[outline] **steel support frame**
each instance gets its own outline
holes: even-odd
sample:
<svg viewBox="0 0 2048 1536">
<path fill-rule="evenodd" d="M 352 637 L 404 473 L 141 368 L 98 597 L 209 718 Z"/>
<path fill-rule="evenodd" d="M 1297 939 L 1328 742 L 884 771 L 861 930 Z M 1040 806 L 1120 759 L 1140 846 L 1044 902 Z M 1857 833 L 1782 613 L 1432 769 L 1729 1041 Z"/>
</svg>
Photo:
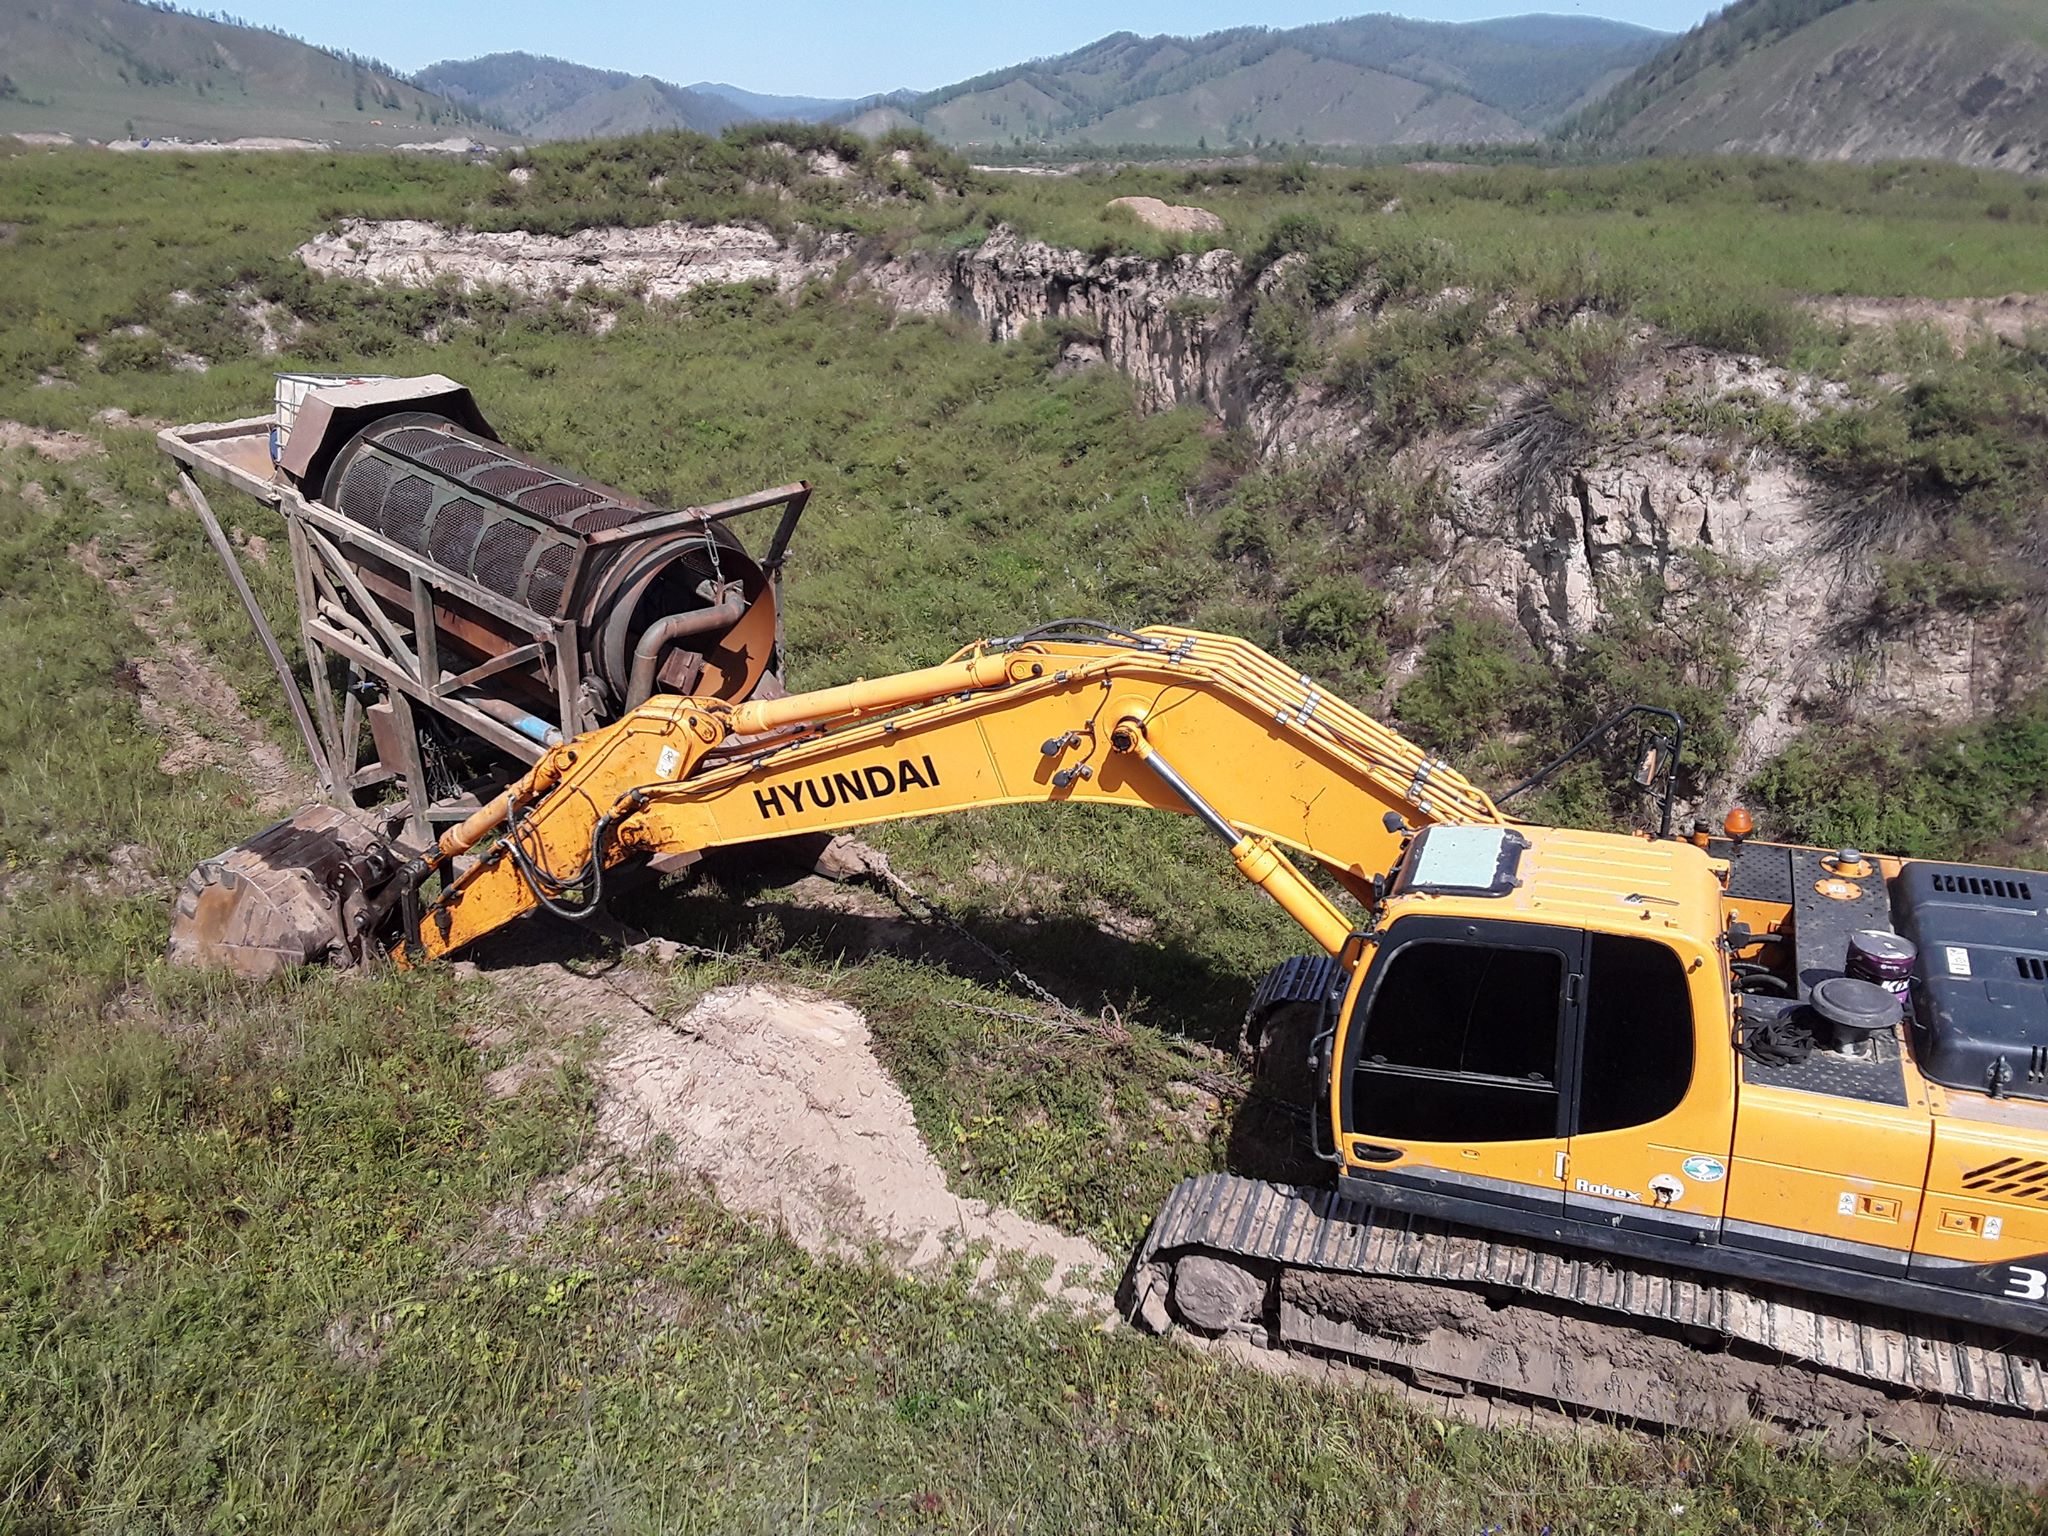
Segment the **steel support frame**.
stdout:
<svg viewBox="0 0 2048 1536">
<path fill-rule="evenodd" d="M 470 794 L 430 801 L 416 729 L 420 707 L 448 719 L 525 765 L 539 760 L 544 747 L 458 696 L 463 690 L 510 668 L 537 662 L 555 694 L 556 720 L 545 722 L 570 739 L 597 723 L 585 716 L 576 627 L 462 577 L 309 499 L 281 479 L 266 480 L 219 448 L 268 433 L 269 418 L 165 429 L 158 435 L 161 448 L 178 463 L 273 506 L 286 522 L 301 643 L 310 675 L 312 725 L 333 783 L 322 787 L 336 805 L 352 810 L 357 794 L 395 779 L 402 781 L 413 837 L 425 839 L 435 824 L 459 821 L 476 805 Z M 811 492 L 808 483 L 796 482 L 709 505 L 654 515 L 597 537 L 593 545 L 694 524 L 703 527 L 752 511 L 783 507 L 764 568 L 779 590 L 782 559 Z M 452 676 L 443 669 L 435 620 L 439 606 L 451 599 L 484 611 L 528 637 L 526 642 Z M 377 683 L 391 700 L 403 737 L 414 744 L 404 762 L 357 765 L 365 724 L 363 701 L 353 683 Z M 409 588 L 405 611 L 396 617 L 371 594 L 347 559 L 353 548 L 398 571 Z M 343 664 L 353 684 L 336 697 L 333 663 Z"/>
<path fill-rule="evenodd" d="M 291 531 L 302 643 L 316 677 L 326 679 L 330 659 L 342 661 L 357 679 L 374 679 L 393 702 L 403 738 L 417 742 L 417 710 L 423 708 L 449 720 L 526 765 L 539 760 L 544 747 L 460 697 L 462 690 L 507 669 L 537 660 L 555 689 L 558 718 L 550 722 L 566 736 L 576 735 L 590 723 L 580 718 L 580 669 L 574 624 L 545 615 L 430 563 L 422 556 L 342 518 L 286 487 L 278 487 L 276 504 Z M 527 642 L 456 675 L 446 671 L 440 657 L 437 609 L 450 598 L 481 609 L 527 635 Z M 388 776 L 403 779 L 413 836 L 424 841 L 437 823 L 459 821 L 471 799 L 460 795 L 443 804 L 431 800 L 416 746 L 400 764 L 382 764 L 353 779 L 358 788 Z M 348 562 L 351 547 L 399 571 L 409 587 L 410 603 L 396 619 L 371 595 Z M 360 737 L 359 708 L 351 690 L 347 726 L 337 720 L 329 749 L 334 760 L 353 764 Z M 323 723 L 332 711 L 331 693 L 322 713 Z"/>
</svg>

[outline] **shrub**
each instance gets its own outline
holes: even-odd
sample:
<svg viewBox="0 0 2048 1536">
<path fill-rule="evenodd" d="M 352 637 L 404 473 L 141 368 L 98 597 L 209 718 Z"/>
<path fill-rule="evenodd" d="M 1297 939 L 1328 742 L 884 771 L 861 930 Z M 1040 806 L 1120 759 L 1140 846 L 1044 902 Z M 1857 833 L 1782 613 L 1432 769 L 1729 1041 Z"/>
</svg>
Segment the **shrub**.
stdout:
<svg viewBox="0 0 2048 1536">
<path fill-rule="evenodd" d="M 169 355 L 161 337 L 150 331 L 145 330 L 138 332 L 122 332 L 107 339 L 102 345 L 97 365 L 103 372 L 158 371 L 169 366 Z"/>
<path fill-rule="evenodd" d="M 1856 845 L 1910 856 L 1961 858 L 1997 853 L 2041 863 L 2041 850 L 2008 850 L 2016 820 L 2048 799 L 2048 694 L 2039 694 L 1990 722 L 1953 729 L 1911 732 L 1873 723 L 1830 722 L 1810 728 L 1756 778 L 1750 789 L 1773 834 L 1826 846 Z"/>
<path fill-rule="evenodd" d="M 1645 306 L 1648 317 L 1670 332 L 1711 349 L 1774 358 L 1786 357 L 1801 334 L 1804 322 L 1788 304 L 1750 294 L 1711 291 L 1685 294 Z"/>
<path fill-rule="evenodd" d="M 1519 629 L 1497 615 L 1481 610 L 1460 608 L 1429 641 L 1417 669 L 1401 689 L 1394 709 L 1401 725 L 1431 751 L 1457 758 L 1483 745 L 1505 746 L 1503 735 L 1543 723 L 1554 680 Z M 1496 769 L 1516 754 L 1496 751 L 1489 754 Z"/>
<path fill-rule="evenodd" d="M 1478 416 L 1481 405 L 1481 385 L 1491 352 L 1484 304 L 1472 302 L 1429 313 L 1399 312 L 1358 333 L 1340 350 L 1330 369 L 1330 383 L 1339 393 L 1357 401 L 1373 414 L 1386 441 L 1394 447 L 1425 433 L 1465 426 Z"/>
<path fill-rule="evenodd" d="M 1323 576 L 1285 600 L 1281 610 L 1281 639 L 1305 667 L 1326 672 L 1339 681 L 1376 688 L 1382 680 L 1388 656 L 1383 629 L 1389 608 L 1384 594 L 1355 575 Z"/>
<path fill-rule="evenodd" d="M 1248 329 L 1248 339 L 1254 354 L 1262 365 L 1292 380 L 1309 371 L 1319 356 L 1312 334 L 1312 317 L 1306 305 L 1293 296 L 1283 293 L 1271 293 L 1261 297 L 1253 308 Z"/>
<path fill-rule="evenodd" d="M 1832 411 L 1789 429 L 1786 443 L 1844 492 L 1835 507 L 1833 537 L 1842 548 L 1868 548 L 1882 557 L 1879 617 L 1903 617 L 1932 609 L 1982 606 L 2043 589 L 2040 557 L 2048 526 L 2048 349 L 1984 345 L 1873 403 Z"/>
</svg>

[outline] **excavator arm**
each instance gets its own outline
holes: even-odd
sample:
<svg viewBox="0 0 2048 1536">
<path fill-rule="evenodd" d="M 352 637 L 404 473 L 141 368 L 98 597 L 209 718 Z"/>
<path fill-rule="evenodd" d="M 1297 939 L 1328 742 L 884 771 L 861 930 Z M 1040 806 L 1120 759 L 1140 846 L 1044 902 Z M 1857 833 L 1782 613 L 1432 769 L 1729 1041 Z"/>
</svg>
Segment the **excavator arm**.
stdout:
<svg viewBox="0 0 2048 1536">
<path fill-rule="evenodd" d="M 455 829 L 400 880 L 407 891 L 440 873 L 443 891 L 409 921 L 402 959 L 445 956 L 539 905 L 575 917 L 595 905 L 605 869 L 633 855 L 690 851 L 996 805 L 1036 802 L 1100 802 L 1194 814 L 1225 840 L 1240 872 L 1275 898 L 1326 950 L 1340 951 L 1353 926 L 1289 857 L 1289 849 L 1318 863 L 1361 902 L 1375 901 L 1375 879 L 1393 867 L 1407 833 L 1429 823 L 1503 821 L 1490 798 L 1444 764 L 1244 640 L 1167 627 L 1131 632 L 1071 623 L 972 646 L 938 666 L 803 694 L 736 704 L 701 698 L 657 697 L 611 725 L 551 750 L 528 775 Z M 458 877 L 455 861 L 495 838 Z"/>
</svg>

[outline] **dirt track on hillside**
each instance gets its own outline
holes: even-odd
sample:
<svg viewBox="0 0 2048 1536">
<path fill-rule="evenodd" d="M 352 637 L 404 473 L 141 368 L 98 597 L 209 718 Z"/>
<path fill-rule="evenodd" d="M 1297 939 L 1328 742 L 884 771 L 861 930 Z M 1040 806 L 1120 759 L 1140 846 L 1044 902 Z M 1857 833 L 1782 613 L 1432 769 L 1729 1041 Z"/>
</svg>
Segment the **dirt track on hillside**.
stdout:
<svg viewBox="0 0 2048 1536">
<path fill-rule="evenodd" d="M 235 688 L 211 665 L 198 641 L 175 616 L 173 592 L 152 572 L 139 546 L 124 547 L 118 556 L 107 555 L 96 538 L 68 549 L 73 562 L 107 587 L 120 607 L 151 642 L 151 652 L 131 659 L 131 675 L 144 722 L 163 736 L 167 745 L 158 767 L 173 778 L 210 766 L 241 778 L 255 791 L 260 809 L 279 816 L 317 797 L 317 786 L 245 711 Z"/>
</svg>

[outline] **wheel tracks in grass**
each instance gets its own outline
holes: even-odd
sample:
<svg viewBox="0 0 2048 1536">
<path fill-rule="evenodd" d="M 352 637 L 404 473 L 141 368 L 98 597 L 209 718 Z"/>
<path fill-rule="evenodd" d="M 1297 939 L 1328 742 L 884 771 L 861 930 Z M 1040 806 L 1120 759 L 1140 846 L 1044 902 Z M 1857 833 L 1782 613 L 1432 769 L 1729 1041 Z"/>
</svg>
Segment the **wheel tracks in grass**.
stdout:
<svg viewBox="0 0 2048 1536">
<path fill-rule="evenodd" d="M 105 586 L 123 612 L 151 643 L 150 653 L 133 658 L 128 676 L 145 723 L 165 738 L 166 748 L 158 767 L 172 778 L 213 767 L 249 783 L 263 812 L 280 814 L 318 797 L 317 786 L 243 708 L 235 688 L 212 663 L 200 643 L 175 615 L 175 594 L 153 567 L 141 540 L 124 540 L 117 555 L 109 556 L 97 535 L 67 551 L 78 567 Z"/>
</svg>

